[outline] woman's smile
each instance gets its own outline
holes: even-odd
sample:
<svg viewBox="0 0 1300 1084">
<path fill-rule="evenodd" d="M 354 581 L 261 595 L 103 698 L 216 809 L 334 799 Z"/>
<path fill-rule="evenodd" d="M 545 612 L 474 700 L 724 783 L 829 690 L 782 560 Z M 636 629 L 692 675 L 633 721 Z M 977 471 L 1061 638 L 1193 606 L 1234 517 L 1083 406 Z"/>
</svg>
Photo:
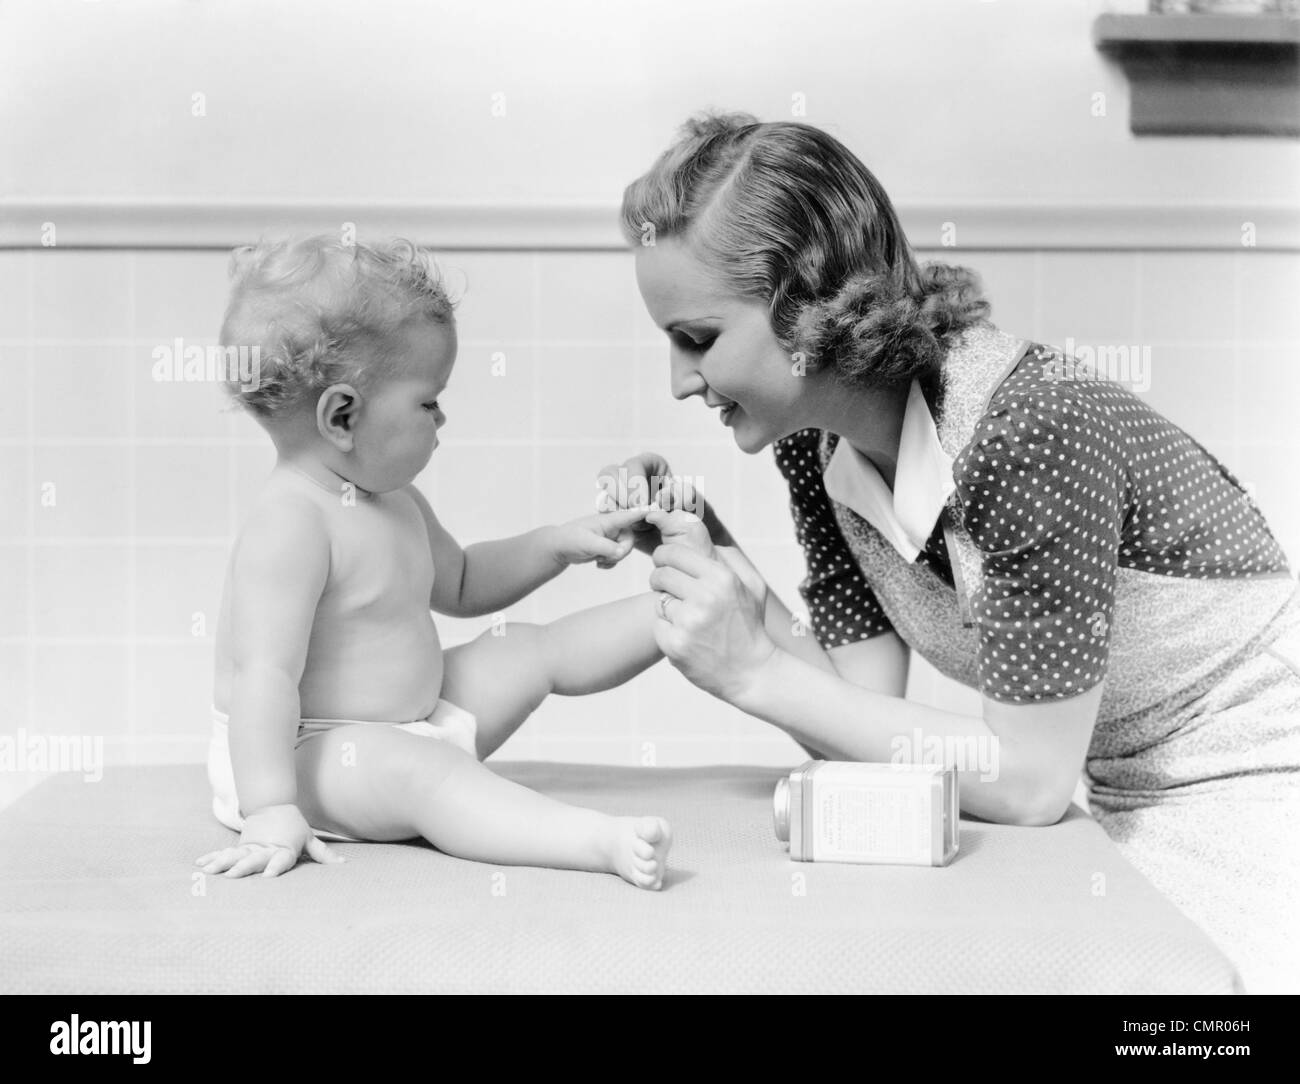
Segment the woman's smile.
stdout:
<svg viewBox="0 0 1300 1084">
<path fill-rule="evenodd" d="M 739 404 L 733 400 L 723 399 L 716 401 L 710 402 L 706 396 L 706 404 L 711 409 L 719 409 L 719 420 L 725 425 L 729 425 L 732 417 Z"/>
<path fill-rule="evenodd" d="M 638 285 L 649 316 L 668 336 L 670 390 L 678 401 L 700 396 L 708 408 L 719 410 L 718 421 L 731 430 L 739 449 L 753 455 L 786 433 L 804 427 L 817 378 L 792 372 L 790 356 L 771 330 L 769 305 L 759 299 L 736 293 L 687 243 L 675 238 L 663 238 L 653 247 L 641 247 L 635 256 Z"/>
</svg>

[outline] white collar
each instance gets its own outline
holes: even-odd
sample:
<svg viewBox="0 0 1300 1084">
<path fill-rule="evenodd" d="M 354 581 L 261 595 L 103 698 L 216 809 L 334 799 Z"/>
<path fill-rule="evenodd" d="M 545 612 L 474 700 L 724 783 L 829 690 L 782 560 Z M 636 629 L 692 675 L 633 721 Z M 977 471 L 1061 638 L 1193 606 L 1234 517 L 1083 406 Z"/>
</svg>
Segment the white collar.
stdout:
<svg viewBox="0 0 1300 1084">
<path fill-rule="evenodd" d="M 823 473 L 823 482 L 828 495 L 834 500 L 849 507 L 877 528 L 908 562 L 913 562 L 927 543 L 947 499 L 956 488 L 952 473 L 953 460 L 945 453 L 939 441 L 936 426 L 918 382 L 912 381 L 902 424 L 894 490 L 892 494 L 875 466 L 845 439 L 840 438 Z"/>
</svg>

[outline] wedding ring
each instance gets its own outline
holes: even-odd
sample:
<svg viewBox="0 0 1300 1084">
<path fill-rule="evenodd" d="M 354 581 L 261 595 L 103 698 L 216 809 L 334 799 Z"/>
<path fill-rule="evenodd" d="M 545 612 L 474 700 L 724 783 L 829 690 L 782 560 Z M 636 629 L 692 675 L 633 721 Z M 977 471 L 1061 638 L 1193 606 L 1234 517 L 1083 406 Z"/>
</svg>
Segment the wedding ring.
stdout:
<svg viewBox="0 0 1300 1084">
<path fill-rule="evenodd" d="M 661 591 L 659 599 L 658 607 L 660 615 L 664 620 L 669 620 L 667 612 L 667 606 L 672 597 L 669 593 Z"/>
</svg>

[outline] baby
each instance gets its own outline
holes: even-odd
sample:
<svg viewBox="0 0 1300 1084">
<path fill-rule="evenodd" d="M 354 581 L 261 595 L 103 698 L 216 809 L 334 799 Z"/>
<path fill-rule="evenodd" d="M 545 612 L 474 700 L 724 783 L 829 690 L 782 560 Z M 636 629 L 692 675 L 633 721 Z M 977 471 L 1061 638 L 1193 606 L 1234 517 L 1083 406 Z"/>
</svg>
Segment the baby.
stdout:
<svg viewBox="0 0 1300 1084">
<path fill-rule="evenodd" d="M 671 533 L 682 514 L 636 509 L 600 514 L 461 549 L 412 482 L 429 461 L 446 418 L 439 404 L 458 349 L 451 304 L 428 257 L 405 241 L 372 247 L 316 238 L 237 249 L 232 261 L 233 290 L 221 333 L 222 346 L 258 348 L 257 379 L 227 388 L 270 435 L 278 461 L 240 532 L 228 565 L 217 637 L 213 732 L 208 767 L 217 819 L 240 834 L 239 844 L 204 855 L 195 862 L 207 873 L 280 875 L 305 854 L 319 862 L 343 861 L 321 838 L 391 841 L 422 837 L 448 854 L 485 862 L 612 872 L 640 888 L 661 888 L 672 835 L 659 816 L 617 817 L 563 804 L 497 776 L 482 764 L 550 693 L 579 695 L 616 687 L 656 661 L 656 595 L 648 593 L 581 612 L 545 626 L 510 624 L 444 653 L 430 611 L 473 617 L 502 610 L 573 564 L 594 561 L 609 567 L 631 551 L 631 526 L 645 518 Z"/>
</svg>

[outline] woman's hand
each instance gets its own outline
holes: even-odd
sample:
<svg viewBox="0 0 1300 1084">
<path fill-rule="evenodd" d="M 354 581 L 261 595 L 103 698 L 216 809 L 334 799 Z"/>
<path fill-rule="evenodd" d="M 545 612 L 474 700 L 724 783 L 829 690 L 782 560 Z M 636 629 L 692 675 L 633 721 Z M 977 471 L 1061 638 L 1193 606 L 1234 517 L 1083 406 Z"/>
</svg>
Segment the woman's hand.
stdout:
<svg viewBox="0 0 1300 1084">
<path fill-rule="evenodd" d="M 601 509 L 607 511 L 652 504 L 667 511 L 678 509 L 703 513 L 704 501 L 689 478 L 674 477 L 665 459 L 656 453 L 644 452 L 619 464 L 606 465 L 598 474 L 598 484 L 602 492 Z M 618 540 L 633 545 L 636 549 L 649 554 L 664 541 L 657 526 L 647 521 L 638 521 Z"/>
<path fill-rule="evenodd" d="M 296 805 L 279 805 L 264 808 L 246 817 L 239 845 L 208 853 L 195 861 L 204 873 L 222 873 L 235 878 L 257 873 L 270 877 L 277 876 L 293 867 L 304 852 L 315 861 L 323 863 L 337 863 L 345 861 L 317 837 Z"/>
<path fill-rule="evenodd" d="M 742 699 L 777 650 L 764 626 L 767 588 L 761 576 L 741 553 L 728 547 L 716 547 L 714 560 L 678 541 L 658 546 L 652 555 L 656 567 L 649 578 L 651 587 L 662 592 L 655 632 L 657 644 L 671 662 L 696 686 L 732 704 Z"/>
</svg>

